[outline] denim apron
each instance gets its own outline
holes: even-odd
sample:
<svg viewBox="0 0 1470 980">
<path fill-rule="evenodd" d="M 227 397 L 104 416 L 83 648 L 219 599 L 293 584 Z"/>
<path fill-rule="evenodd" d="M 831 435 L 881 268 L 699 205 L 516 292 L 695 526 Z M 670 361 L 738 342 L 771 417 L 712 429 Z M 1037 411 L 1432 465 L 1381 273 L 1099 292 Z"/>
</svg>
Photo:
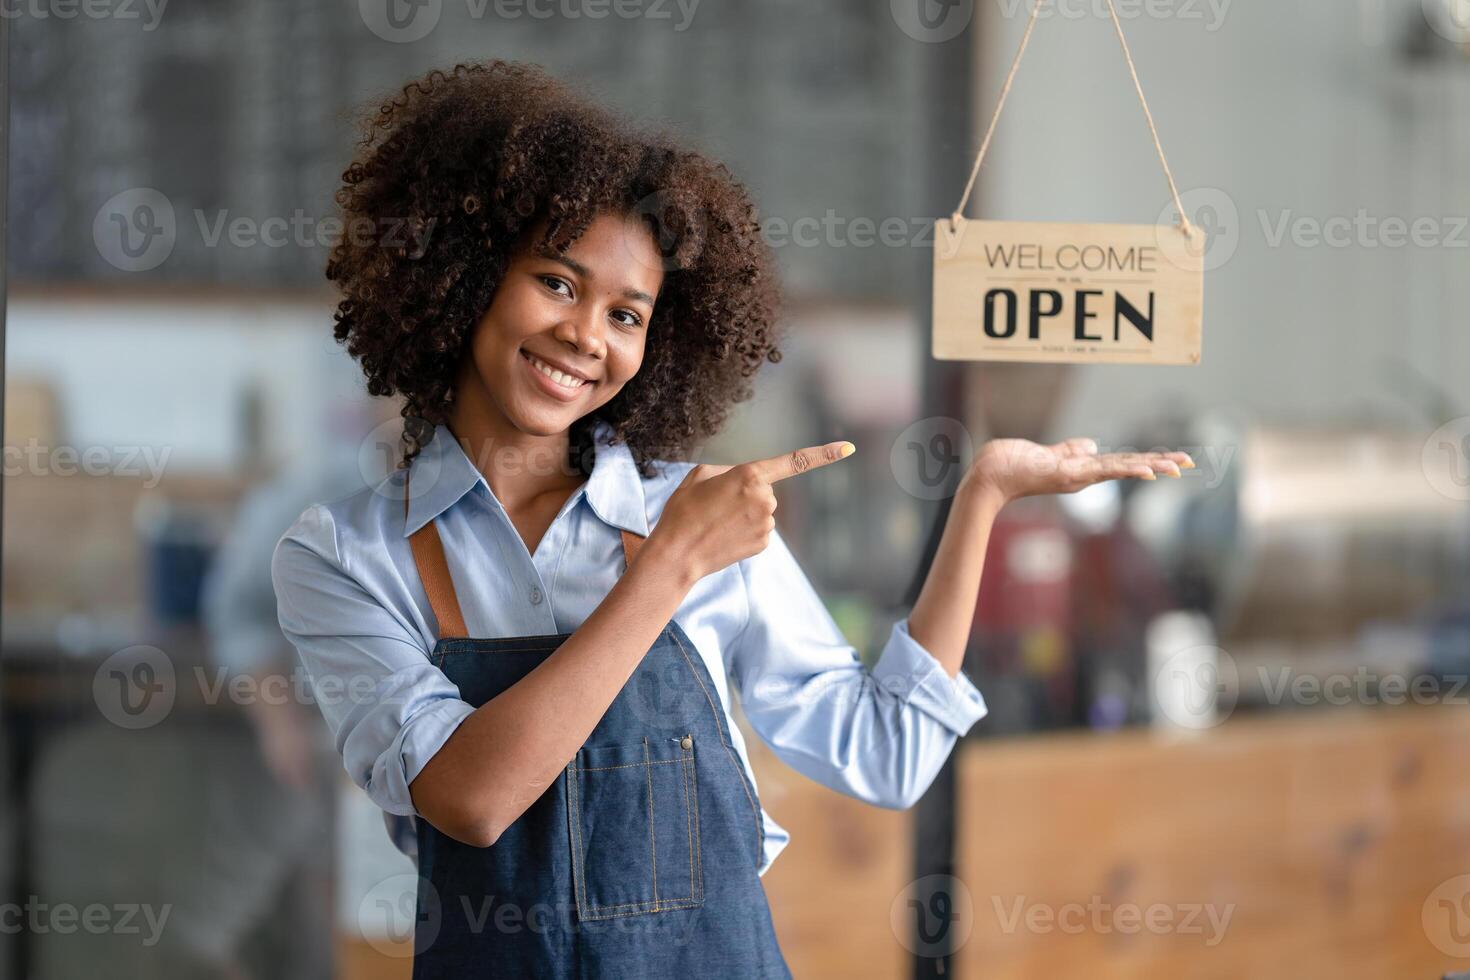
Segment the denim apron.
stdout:
<svg viewBox="0 0 1470 980">
<path fill-rule="evenodd" d="M 789 978 L 758 872 L 765 835 L 756 791 L 734 749 L 716 689 L 688 635 L 671 619 L 586 741 L 555 782 L 487 849 L 467 845 L 442 834 L 421 817 L 417 819 L 419 883 L 413 980 L 448 978 Z M 462 700 L 478 708 L 522 679 L 572 634 L 487 638 L 468 638 L 435 520 L 410 536 L 414 559 L 440 632 L 430 660 L 459 688 Z M 622 531 L 626 568 L 643 538 Z"/>
</svg>

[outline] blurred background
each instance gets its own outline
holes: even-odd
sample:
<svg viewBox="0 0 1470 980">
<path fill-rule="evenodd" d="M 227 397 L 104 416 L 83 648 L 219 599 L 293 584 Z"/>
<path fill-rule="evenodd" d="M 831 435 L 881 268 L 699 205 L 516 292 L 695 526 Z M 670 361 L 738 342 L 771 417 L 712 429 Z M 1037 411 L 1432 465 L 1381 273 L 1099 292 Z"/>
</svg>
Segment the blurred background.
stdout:
<svg viewBox="0 0 1470 980">
<path fill-rule="evenodd" d="M 8 84 L 0 804 L 0 978 L 407 978 L 415 880 L 366 796 L 349 783 L 276 619 L 267 563 L 278 537 L 303 509 L 386 476 L 398 434 L 397 405 L 365 396 L 358 369 L 334 343 L 324 269 L 335 192 L 363 111 L 426 69 L 495 56 L 534 62 L 722 159 L 753 192 L 786 281 L 786 352 L 706 457 L 728 463 L 815 441 L 850 438 L 862 451 L 826 478 L 782 484 L 781 529 L 852 643 L 869 659 L 916 595 L 962 466 L 985 439 L 1094 437 L 1103 451 L 1185 448 L 1199 465 L 1179 480 L 1121 483 L 1007 506 L 992 537 L 966 668 L 991 706 L 916 809 L 874 810 L 800 778 L 749 737 L 764 803 L 794 841 L 763 879 L 796 976 L 1431 978 L 1470 968 L 1470 331 L 1470 5 L 1463 0 L 1116 0 L 1187 211 L 1209 234 L 1203 362 L 1195 368 L 936 363 L 927 353 L 932 218 L 952 212 L 1030 9 L 1025 0 L 311 0 L 22 0 L 0 10 Z M 1103 0 L 1052 0 L 1042 16 L 968 211 L 973 217 L 1139 223 L 1177 220 Z"/>
</svg>

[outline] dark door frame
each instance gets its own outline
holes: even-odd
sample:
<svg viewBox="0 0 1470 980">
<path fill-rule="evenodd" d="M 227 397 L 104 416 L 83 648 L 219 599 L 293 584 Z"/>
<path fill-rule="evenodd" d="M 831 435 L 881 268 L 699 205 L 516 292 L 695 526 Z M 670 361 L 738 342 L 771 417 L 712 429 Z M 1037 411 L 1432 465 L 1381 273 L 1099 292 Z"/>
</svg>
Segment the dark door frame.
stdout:
<svg viewBox="0 0 1470 980">
<path fill-rule="evenodd" d="M 920 199 L 926 213 L 937 218 L 950 215 L 964 187 L 974 155 L 975 57 L 980 5 L 973 4 L 970 24 L 955 39 L 926 46 L 924 95 L 927 105 L 923 114 L 928 165 L 926 185 Z M 955 827 L 958 819 L 953 753 L 916 808 L 911 871 L 915 882 L 926 879 L 941 890 L 953 880 Z M 916 341 L 920 346 L 922 418 L 947 417 L 964 421 L 964 364 L 950 361 L 936 361 L 931 355 L 932 259 L 931 249 L 913 249 L 917 290 L 913 307 L 920 313 Z M 908 948 L 914 951 L 911 975 L 918 980 L 954 976 L 952 962 L 956 937 L 950 932 L 948 920 L 939 923 L 939 940 L 919 943 L 917 933 L 910 935 Z M 911 609 L 934 558 L 950 509 L 950 497 L 927 506 L 931 530 L 906 599 Z M 920 903 L 915 915 L 923 915 L 937 891 L 916 889 L 912 897 Z M 920 924 L 915 920 L 906 924 L 915 932 Z"/>
</svg>

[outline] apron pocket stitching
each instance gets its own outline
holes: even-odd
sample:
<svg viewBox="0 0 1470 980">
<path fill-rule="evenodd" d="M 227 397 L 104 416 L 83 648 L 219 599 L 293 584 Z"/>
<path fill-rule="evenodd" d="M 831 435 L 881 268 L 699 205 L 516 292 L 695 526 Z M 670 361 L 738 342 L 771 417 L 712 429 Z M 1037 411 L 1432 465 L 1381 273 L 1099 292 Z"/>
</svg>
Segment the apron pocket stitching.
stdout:
<svg viewBox="0 0 1470 980">
<path fill-rule="evenodd" d="M 659 903 L 657 883 L 658 879 L 657 864 L 656 825 L 652 775 L 653 769 L 648 765 L 649 759 L 648 742 L 646 736 L 643 740 L 644 765 L 646 781 L 649 818 L 649 833 L 651 852 L 653 902 L 656 908 Z"/>
<path fill-rule="evenodd" d="M 568 768 L 568 782 L 569 822 L 576 841 L 576 850 L 573 855 L 573 883 L 576 890 L 576 901 L 580 910 L 586 903 L 585 882 L 582 877 L 582 862 L 579 856 L 584 852 L 581 833 L 580 798 L 575 772 Z"/>
<path fill-rule="evenodd" d="M 668 764 L 676 764 L 682 761 L 678 759 L 669 759 L 667 760 L 652 760 L 648 762 L 616 765 L 612 766 L 582 767 L 570 766 L 572 772 L 606 771 L 627 768 L 640 768 L 651 765 Z"/>
<path fill-rule="evenodd" d="M 637 743 L 584 747 L 566 768 L 569 835 L 572 841 L 573 884 L 579 917 L 591 920 L 699 907 L 703 902 L 702 872 L 698 826 L 697 766 L 681 768 L 679 773 L 686 816 L 686 851 L 690 856 L 690 895 L 676 898 L 660 897 L 657 866 L 658 812 L 655 799 L 660 792 L 668 795 L 674 786 L 669 781 L 661 791 L 655 788 L 653 765 L 672 763 L 695 763 L 692 747 L 686 750 L 674 740 L 679 758 L 652 759 L 651 744 L 646 737 Z M 589 887 L 598 888 L 598 880 L 617 881 L 605 875 L 619 875 L 615 866 L 596 873 L 598 855 L 589 853 L 583 825 L 586 819 L 595 819 L 595 812 L 586 808 L 591 795 L 584 798 L 582 780 L 589 778 L 599 781 L 588 785 L 597 789 L 599 799 L 609 800 L 616 812 L 620 792 L 633 791 L 635 773 L 609 777 L 587 777 L 581 773 L 604 772 L 641 768 L 645 771 L 644 789 L 650 832 L 650 861 L 652 872 L 652 900 L 599 903 Z M 595 755 L 589 759 L 587 753 L 606 752 L 624 758 L 641 751 L 646 761 L 602 766 L 577 765 L 578 760 L 596 761 Z M 665 821 L 677 827 L 677 813 L 666 814 Z M 666 854 L 678 854 L 680 849 L 670 850 L 666 839 Z M 616 815 L 606 819 L 615 827 Z M 634 801 L 623 795 L 624 806 Z M 624 868 L 623 875 L 637 868 Z M 677 829 L 670 839 L 677 841 Z M 661 745 L 661 752 L 671 748 Z"/>
<path fill-rule="evenodd" d="M 693 843 L 692 831 L 690 822 L 692 818 L 689 807 L 689 795 L 687 767 L 683 765 L 683 757 L 681 752 L 681 768 L 680 772 L 681 780 L 681 789 L 683 793 L 686 818 L 686 830 L 688 837 L 690 868 L 690 894 L 695 895 Z"/>
<path fill-rule="evenodd" d="M 638 908 L 634 911 L 602 914 L 605 909 L 627 907 L 625 906 L 598 906 L 596 911 L 600 914 L 589 914 L 581 916 L 583 920 L 596 920 L 637 915 L 676 910 L 698 908 L 702 904 L 699 900 L 685 899 L 666 902 L 657 907 Z M 627 903 L 634 906 L 648 903 Z"/>
<path fill-rule="evenodd" d="M 691 743 L 687 760 L 686 798 L 689 802 L 689 832 L 691 852 L 691 873 L 692 885 L 697 881 L 697 887 L 692 887 L 692 894 L 702 901 L 703 895 L 701 839 L 698 830 L 699 823 L 698 816 L 697 772 Z M 691 782 L 693 787 L 692 793 L 687 787 Z"/>
</svg>

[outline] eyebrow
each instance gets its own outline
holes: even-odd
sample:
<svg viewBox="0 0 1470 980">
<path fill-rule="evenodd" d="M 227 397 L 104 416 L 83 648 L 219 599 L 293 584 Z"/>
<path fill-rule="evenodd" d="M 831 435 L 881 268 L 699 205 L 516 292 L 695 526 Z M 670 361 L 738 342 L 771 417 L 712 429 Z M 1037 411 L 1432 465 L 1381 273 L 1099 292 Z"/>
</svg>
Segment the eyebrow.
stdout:
<svg viewBox="0 0 1470 980">
<path fill-rule="evenodd" d="M 593 273 L 578 261 L 567 256 L 552 254 L 544 254 L 545 258 L 563 265 L 582 278 L 591 281 L 595 279 Z M 656 305 L 655 298 L 643 291 L 629 287 L 625 287 L 622 294 L 624 298 L 646 302 L 650 306 Z"/>
</svg>

